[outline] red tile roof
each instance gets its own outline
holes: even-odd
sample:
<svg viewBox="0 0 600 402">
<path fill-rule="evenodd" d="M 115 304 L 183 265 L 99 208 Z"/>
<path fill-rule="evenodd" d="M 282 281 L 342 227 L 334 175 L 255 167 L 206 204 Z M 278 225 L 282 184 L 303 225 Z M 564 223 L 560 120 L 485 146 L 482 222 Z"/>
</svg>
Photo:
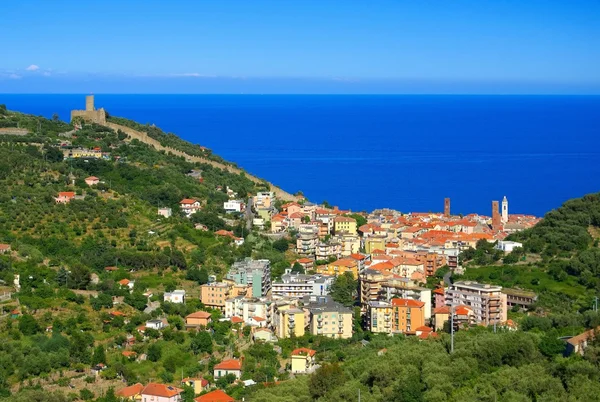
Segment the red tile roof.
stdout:
<svg viewBox="0 0 600 402">
<path fill-rule="evenodd" d="M 183 204 L 190 205 L 195 203 L 198 202 L 198 201 L 194 199 L 189 199 L 187 198 L 180 201 L 180 204 Z"/>
<path fill-rule="evenodd" d="M 392 301 L 392 306 L 407 307 L 422 307 L 426 304 L 425 303 L 417 300 L 411 299 L 392 298 L 391 303 Z"/>
<path fill-rule="evenodd" d="M 265 321 L 265 318 L 256 316 L 252 317 L 253 320 L 254 318 L 254 320 L 259 322 L 264 321 Z"/>
<path fill-rule="evenodd" d="M 224 392 L 223 390 L 217 389 L 206 394 L 198 397 L 193 400 L 199 402 L 234 402 L 235 400 Z"/>
<path fill-rule="evenodd" d="M 448 314 L 450 313 L 450 309 L 449 306 L 442 306 L 435 309 L 434 310 L 434 314 Z"/>
<path fill-rule="evenodd" d="M 10 249 L 11 246 L 8 244 L 0 244 L 0 250 L 4 251 Z"/>
<path fill-rule="evenodd" d="M 127 279 L 123 279 L 119 281 L 119 284 L 123 286 L 126 286 L 131 282 Z"/>
<path fill-rule="evenodd" d="M 316 353 L 316 351 L 311 349 L 305 348 L 298 348 L 294 350 L 293 350 L 291 354 L 292 356 L 295 355 L 303 355 L 314 356 Z"/>
<path fill-rule="evenodd" d="M 137 353 L 134 351 L 123 351 L 122 354 L 123 356 L 128 357 L 133 357 L 137 356 Z"/>
<path fill-rule="evenodd" d="M 59 192 L 58 195 L 60 197 L 66 197 L 71 198 L 75 197 L 75 192 Z"/>
<path fill-rule="evenodd" d="M 149 383 L 141 392 L 142 395 L 154 396 L 165 397 L 169 398 L 179 394 L 184 390 L 172 386 L 168 386 L 164 384 L 154 383 Z"/>
<path fill-rule="evenodd" d="M 88 177 L 84 180 L 99 180 L 99 178 L 94 176 L 89 176 L 91 177 Z"/>
<path fill-rule="evenodd" d="M 115 393 L 116 396 L 119 396 L 125 398 L 129 398 L 134 396 L 140 394 L 144 387 L 141 383 L 137 383 L 133 385 L 123 388 Z"/>
<path fill-rule="evenodd" d="M 190 314 L 187 317 L 186 315 L 186 319 L 191 318 L 202 319 L 206 319 L 211 317 L 211 314 L 207 312 L 203 311 L 197 311 L 197 312 Z"/>
<path fill-rule="evenodd" d="M 229 360 L 225 360 L 218 364 L 214 366 L 214 369 L 221 370 L 241 370 L 241 361 L 236 359 L 227 359 Z"/>
<path fill-rule="evenodd" d="M 232 316 L 234 317 L 231 317 L 231 322 L 234 324 L 242 323 L 245 321 L 240 317 L 236 316 Z"/>
</svg>

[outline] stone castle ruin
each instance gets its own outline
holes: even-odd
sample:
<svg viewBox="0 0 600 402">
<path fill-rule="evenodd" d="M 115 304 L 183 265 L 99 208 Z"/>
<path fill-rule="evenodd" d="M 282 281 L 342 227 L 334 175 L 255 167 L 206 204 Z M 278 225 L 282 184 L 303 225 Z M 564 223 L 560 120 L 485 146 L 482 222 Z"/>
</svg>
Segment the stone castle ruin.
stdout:
<svg viewBox="0 0 600 402">
<path fill-rule="evenodd" d="M 75 117 L 80 117 L 84 120 L 103 125 L 106 125 L 106 111 L 102 108 L 96 110 L 94 106 L 94 95 L 87 95 L 86 98 L 86 110 L 71 110 L 71 122 Z"/>
</svg>

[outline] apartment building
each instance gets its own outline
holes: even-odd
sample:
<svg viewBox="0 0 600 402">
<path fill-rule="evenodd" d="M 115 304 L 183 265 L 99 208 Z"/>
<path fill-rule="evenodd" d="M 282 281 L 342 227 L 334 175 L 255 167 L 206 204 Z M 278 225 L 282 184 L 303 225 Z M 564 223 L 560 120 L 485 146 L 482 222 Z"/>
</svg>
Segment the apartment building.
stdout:
<svg viewBox="0 0 600 402">
<path fill-rule="evenodd" d="M 292 336 L 299 337 L 305 334 L 305 312 L 292 304 L 285 304 L 287 305 L 277 306 L 277 310 L 275 318 L 275 330 L 276 334 L 280 339 L 292 337 Z"/>
<path fill-rule="evenodd" d="M 338 216 L 333 219 L 334 228 L 334 232 L 336 235 L 342 233 L 354 235 L 358 234 L 357 233 L 357 223 L 355 219 L 348 217 Z"/>
<path fill-rule="evenodd" d="M 317 267 L 317 273 L 325 275 L 329 275 L 334 276 L 342 275 L 346 272 L 350 272 L 356 280 L 358 277 L 358 261 L 352 258 L 345 258 L 333 262 L 328 264 Z"/>
<path fill-rule="evenodd" d="M 265 296 L 271 291 L 271 278 L 270 261 L 265 259 L 258 260 L 254 260 L 250 258 L 245 259 L 234 263 L 227 274 L 226 278 L 233 281 L 237 284 L 246 285 L 251 289 L 251 297 L 257 297 Z"/>
<path fill-rule="evenodd" d="M 413 333 L 417 327 L 418 328 L 425 324 L 425 318 L 424 309 L 425 303 L 414 299 L 403 299 L 395 298 L 391 300 L 392 312 L 392 332 L 397 333 Z"/>
<path fill-rule="evenodd" d="M 303 309 L 307 312 L 308 320 L 308 332 L 314 335 L 319 335 L 333 338 L 344 339 L 352 337 L 353 311 L 334 301 L 328 296 L 309 296 L 302 299 Z"/>
<path fill-rule="evenodd" d="M 290 270 L 281 276 L 281 281 L 272 283 L 272 296 L 294 297 L 298 298 L 310 295 L 322 296 L 329 294 L 329 289 L 334 280 L 334 276 L 320 275 L 307 275 L 289 272 Z"/>
<path fill-rule="evenodd" d="M 227 299 L 246 295 L 248 291 L 248 285 L 238 285 L 231 282 L 215 282 L 213 283 L 205 284 L 200 286 L 201 293 L 200 298 L 201 302 L 206 306 L 214 309 L 218 309 L 224 312 Z"/>
<path fill-rule="evenodd" d="M 493 285 L 479 283 L 471 281 L 459 281 L 450 285 L 446 293 L 446 303 L 453 306 L 464 305 L 472 310 L 477 324 L 490 325 L 495 323 L 499 324 L 507 320 L 507 295 L 502 292 L 502 287 Z"/>
<path fill-rule="evenodd" d="M 383 333 L 392 334 L 392 315 L 393 311 L 391 303 L 384 301 L 369 301 L 367 304 L 367 309 L 365 317 L 365 328 L 367 328 L 374 333 Z"/>
<path fill-rule="evenodd" d="M 239 317 L 248 325 L 253 324 L 260 320 L 260 326 L 270 327 L 273 323 L 273 305 L 272 301 L 266 298 L 249 298 L 242 296 L 238 296 L 226 300 L 224 313 L 226 318 Z"/>
<path fill-rule="evenodd" d="M 298 254 L 304 257 L 315 257 L 317 245 L 319 242 L 319 227 L 314 225 L 307 224 L 305 225 L 300 225 L 299 230 L 298 236 L 296 240 L 296 250 Z"/>
<path fill-rule="evenodd" d="M 342 254 L 342 244 L 338 242 L 332 241 L 327 242 L 319 242 L 316 247 L 315 256 L 316 260 L 327 260 L 331 257 L 340 258 Z"/>
</svg>

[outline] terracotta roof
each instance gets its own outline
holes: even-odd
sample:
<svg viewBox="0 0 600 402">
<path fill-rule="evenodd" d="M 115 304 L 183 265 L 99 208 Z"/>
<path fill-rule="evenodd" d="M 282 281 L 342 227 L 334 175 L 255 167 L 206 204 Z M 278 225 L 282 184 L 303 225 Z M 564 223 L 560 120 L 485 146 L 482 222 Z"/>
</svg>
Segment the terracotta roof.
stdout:
<svg viewBox="0 0 600 402">
<path fill-rule="evenodd" d="M 455 308 L 454 311 L 456 315 L 467 315 L 470 313 L 472 313 L 472 309 L 469 308 L 465 306 L 462 306 Z"/>
<path fill-rule="evenodd" d="M 133 357 L 137 356 L 137 353 L 134 351 L 123 351 L 122 354 L 123 356 L 128 357 Z"/>
<path fill-rule="evenodd" d="M 435 309 L 434 310 L 434 314 L 449 314 L 450 310 L 449 306 L 442 306 Z"/>
<path fill-rule="evenodd" d="M 187 317 L 186 315 L 186 319 L 190 318 L 205 319 L 210 318 L 211 316 L 211 314 L 207 312 L 203 311 L 197 311 L 197 312 L 190 314 Z"/>
<path fill-rule="evenodd" d="M 314 356 L 316 353 L 316 351 L 311 349 L 305 348 L 298 348 L 294 350 L 293 350 L 291 354 L 292 355 L 303 355 Z"/>
<path fill-rule="evenodd" d="M 114 312 L 110 312 L 110 315 L 115 316 L 123 316 L 124 318 L 125 314 L 119 311 L 112 311 Z"/>
<path fill-rule="evenodd" d="M 125 286 L 129 284 L 131 282 L 127 279 L 123 279 L 119 281 L 119 284 L 123 286 Z"/>
<path fill-rule="evenodd" d="M 252 317 L 253 320 L 254 318 L 254 320 L 259 322 L 264 321 L 265 321 L 265 318 L 256 316 Z"/>
<path fill-rule="evenodd" d="M 180 204 L 193 204 L 197 202 L 198 202 L 198 201 L 194 199 L 189 199 L 187 198 L 182 200 L 181 199 Z"/>
<path fill-rule="evenodd" d="M 434 338 L 438 337 L 438 333 L 434 332 L 424 332 L 417 336 L 421 339 L 427 339 L 431 337 L 435 337 Z"/>
<path fill-rule="evenodd" d="M 141 383 L 137 383 L 133 385 L 123 388 L 115 393 L 116 396 L 127 398 L 140 394 L 144 387 Z"/>
<path fill-rule="evenodd" d="M 366 259 L 366 256 L 361 254 L 355 253 L 353 254 L 351 254 L 350 257 L 352 258 L 360 261 Z"/>
<path fill-rule="evenodd" d="M 60 197 L 68 197 L 70 198 L 75 197 L 75 192 L 59 192 L 58 195 Z"/>
<path fill-rule="evenodd" d="M 350 258 L 345 258 L 332 262 L 331 265 L 334 266 L 339 266 L 352 267 L 356 267 L 357 263 L 354 259 Z"/>
<path fill-rule="evenodd" d="M 349 217 L 339 216 L 335 218 L 334 217 L 334 222 L 356 222 L 356 220 L 352 218 Z"/>
<path fill-rule="evenodd" d="M 234 402 L 235 400 L 224 392 L 223 390 L 217 389 L 206 394 L 198 397 L 193 400 L 199 402 Z"/>
<path fill-rule="evenodd" d="M 0 250 L 6 250 L 10 249 L 11 246 L 8 244 L 0 244 Z"/>
<path fill-rule="evenodd" d="M 425 303 L 417 300 L 411 299 L 392 298 L 391 303 L 392 301 L 392 306 L 409 307 L 422 307 L 426 304 Z"/>
<path fill-rule="evenodd" d="M 596 330 L 593 329 L 586 331 L 567 340 L 568 343 L 574 346 L 578 345 L 585 341 L 595 338 L 596 334 L 596 333 L 600 328 L 599 326 Z"/>
<path fill-rule="evenodd" d="M 179 394 L 184 390 L 175 387 L 157 383 L 150 383 L 142 390 L 141 394 L 144 395 L 164 397 L 169 398 Z"/>
<path fill-rule="evenodd" d="M 110 267 L 105 267 L 105 270 L 108 271 L 114 271 L 118 270 L 118 267 L 114 266 L 108 266 Z"/>
<path fill-rule="evenodd" d="M 441 295 L 444 295 L 445 293 L 445 292 L 444 288 L 436 288 L 433 292 L 433 293 Z"/>
<path fill-rule="evenodd" d="M 229 360 L 225 360 L 218 364 L 214 366 L 214 369 L 221 370 L 241 370 L 241 364 L 240 360 L 234 359 L 227 359 Z"/>
<path fill-rule="evenodd" d="M 303 264 L 311 263 L 314 261 L 308 258 L 301 258 L 297 260 L 297 262 Z"/>
<path fill-rule="evenodd" d="M 231 317 L 231 321 L 233 324 L 242 323 L 245 321 L 240 317 L 236 316 L 232 316 L 234 317 Z"/>
<path fill-rule="evenodd" d="M 89 176 L 91 177 L 88 177 L 84 180 L 99 180 L 99 178 L 94 176 Z"/>
<path fill-rule="evenodd" d="M 416 327 L 415 331 L 426 332 L 431 332 L 434 330 L 430 327 L 426 326 L 421 326 L 417 328 Z"/>
</svg>

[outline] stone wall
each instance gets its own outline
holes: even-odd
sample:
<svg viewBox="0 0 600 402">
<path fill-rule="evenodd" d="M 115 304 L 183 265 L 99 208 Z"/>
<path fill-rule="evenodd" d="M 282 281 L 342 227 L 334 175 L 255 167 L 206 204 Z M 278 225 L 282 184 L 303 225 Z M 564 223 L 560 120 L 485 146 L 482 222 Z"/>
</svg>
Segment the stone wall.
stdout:
<svg viewBox="0 0 600 402">
<path fill-rule="evenodd" d="M 92 122 L 97 124 L 106 125 L 106 114 L 104 109 L 100 109 L 98 110 L 94 110 L 90 111 L 86 110 L 71 110 L 71 123 L 75 117 L 80 117 L 84 119 L 84 120 Z"/>
<path fill-rule="evenodd" d="M 30 133 L 28 129 L 20 128 L 13 128 L 9 127 L 7 128 L 0 128 L 0 135 L 7 135 L 24 136 Z"/>
</svg>

